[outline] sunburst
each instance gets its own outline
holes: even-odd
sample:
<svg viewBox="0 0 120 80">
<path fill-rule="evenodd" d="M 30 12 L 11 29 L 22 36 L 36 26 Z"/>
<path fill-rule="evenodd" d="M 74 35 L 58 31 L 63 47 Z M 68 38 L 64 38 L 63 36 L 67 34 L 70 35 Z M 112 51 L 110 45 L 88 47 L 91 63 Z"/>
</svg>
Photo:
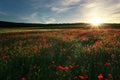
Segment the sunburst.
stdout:
<svg viewBox="0 0 120 80">
<path fill-rule="evenodd" d="M 94 27 L 96 27 L 100 25 L 102 22 L 103 24 L 103 20 L 100 18 L 92 18 L 90 22 Z"/>
</svg>

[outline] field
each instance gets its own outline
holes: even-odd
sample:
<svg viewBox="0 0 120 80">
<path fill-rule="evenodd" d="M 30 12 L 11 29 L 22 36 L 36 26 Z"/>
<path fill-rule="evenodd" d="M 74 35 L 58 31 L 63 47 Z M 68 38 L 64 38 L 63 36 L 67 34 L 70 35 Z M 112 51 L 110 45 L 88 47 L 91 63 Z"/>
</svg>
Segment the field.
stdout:
<svg viewBox="0 0 120 80">
<path fill-rule="evenodd" d="M 0 36 L 0 80 L 120 80 L 120 30 L 108 29 L 99 29 L 101 30 L 93 29 L 64 29 L 66 30 L 62 29 L 61 30 L 57 30 L 51 31 L 53 30 L 45 31 L 24 31 L 20 32 L 16 31 L 8 32 L 1 31 Z"/>
</svg>

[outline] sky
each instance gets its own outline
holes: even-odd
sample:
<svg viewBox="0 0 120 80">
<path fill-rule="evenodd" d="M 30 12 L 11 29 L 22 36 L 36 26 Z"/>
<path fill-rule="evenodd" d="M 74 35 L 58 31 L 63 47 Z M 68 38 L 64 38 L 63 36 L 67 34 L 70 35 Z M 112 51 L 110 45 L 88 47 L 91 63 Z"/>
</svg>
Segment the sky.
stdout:
<svg viewBox="0 0 120 80">
<path fill-rule="evenodd" d="M 120 23 L 120 0 L 0 0 L 0 21 L 20 22 L 29 23 L 69 23 L 84 22 L 86 23 L 91 21 L 94 18 L 98 18 L 102 20 L 102 22 L 107 23 Z"/>
</svg>

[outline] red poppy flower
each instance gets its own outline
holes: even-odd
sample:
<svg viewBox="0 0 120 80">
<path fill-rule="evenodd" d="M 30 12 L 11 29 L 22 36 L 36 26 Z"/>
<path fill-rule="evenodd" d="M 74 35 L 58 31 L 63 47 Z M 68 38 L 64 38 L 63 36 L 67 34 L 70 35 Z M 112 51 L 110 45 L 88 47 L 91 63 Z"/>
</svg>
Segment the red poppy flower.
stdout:
<svg viewBox="0 0 120 80">
<path fill-rule="evenodd" d="M 32 66 L 33 69 L 36 69 L 38 67 L 36 66 Z"/>
<path fill-rule="evenodd" d="M 11 57 L 9 56 L 3 55 L 2 58 L 3 59 L 7 59 Z"/>
<path fill-rule="evenodd" d="M 3 50 L 0 50 L 0 52 L 3 52 Z"/>
<path fill-rule="evenodd" d="M 71 60 L 72 59 L 71 56 L 67 56 L 68 60 Z"/>
<path fill-rule="evenodd" d="M 61 66 L 56 67 L 60 70 L 64 70 L 66 69 L 62 66 Z"/>
<path fill-rule="evenodd" d="M 66 71 L 69 70 L 69 67 L 64 67 Z"/>
<path fill-rule="evenodd" d="M 108 76 L 108 78 L 112 78 L 112 74 L 109 73 Z"/>
<path fill-rule="evenodd" d="M 85 79 L 85 77 L 81 75 L 78 77 L 81 79 Z"/>
<path fill-rule="evenodd" d="M 115 56 L 115 54 L 113 54 L 112 53 L 111 58 L 114 58 Z"/>
<path fill-rule="evenodd" d="M 60 70 L 61 70 L 65 71 L 66 69 L 66 71 L 69 70 L 69 67 L 58 66 L 57 68 Z"/>
<path fill-rule="evenodd" d="M 24 77 L 22 77 L 21 80 L 28 80 Z"/>
<path fill-rule="evenodd" d="M 74 67 L 71 65 L 69 65 L 69 68 L 72 69 Z"/>
<path fill-rule="evenodd" d="M 101 80 L 103 79 L 103 75 L 101 73 L 99 76 L 98 74 L 98 79 Z"/>
</svg>

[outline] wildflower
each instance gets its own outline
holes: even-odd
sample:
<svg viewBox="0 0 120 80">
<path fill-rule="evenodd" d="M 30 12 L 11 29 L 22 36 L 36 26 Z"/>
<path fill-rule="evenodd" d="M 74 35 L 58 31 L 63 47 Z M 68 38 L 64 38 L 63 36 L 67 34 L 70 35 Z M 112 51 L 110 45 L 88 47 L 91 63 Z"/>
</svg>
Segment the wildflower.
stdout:
<svg viewBox="0 0 120 80">
<path fill-rule="evenodd" d="M 42 41 L 46 43 L 47 39 L 43 37 L 42 40 Z"/>
<path fill-rule="evenodd" d="M 14 38 L 14 34 L 10 34 L 10 38 L 13 39 Z"/>
<path fill-rule="evenodd" d="M 116 63 L 118 63 L 118 61 L 116 60 L 113 61 Z"/>
<path fill-rule="evenodd" d="M 3 59 L 7 59 L 11 57 L 9 56 L 3 55 L 2 58 Z"/>
<path fill-rule="evenodd" d="M 59 75 L 58 71 L 57 73 L 56 71 L 56 75 Z"/>
<path fill-rule="evenodd" d="M 35 51 L 39 51 L 40 49 L 40 47 L 38 46 L 36 46 Z"/>
<path fill-rule="evenodd" d="M 76 79 L 78 77 L 76 76 L 73 78 Z"/>
<path fill-rule="evenodd" d="M 78 77 L 81 79 L 85 79 L 85 77 L 81 75 Z"/>
<path fill-rule="evenodd" d="M 95 46 L 94 44 L 93 47 L 96 53 L 98 51 L 97 48 L 96 44 Z"/>
<path fill-rule="evenodd" d="M 87 80 L 88 77 L 89 76 L 85 74 L 84 76 Z"/>
<path fill-rule="evenodd" d="M 5 46 L 5 49 L 9 49 L 9 46 Z"/>
<path fill-rule="evenodd" d="M 0 50 L 0 52 L 3 52 L 3 50 Z"/>
<path fill-rule="evenodd" d="M 66 72 L 68 69 L 69 71 L 69 67 L 65 67 Z"/>
<path fill-rule="evenodd" d="M 65 75 L 67 74 L 63 74 L 63 77 L 67 76 Z"/>
<path fill-rule="evenodd" d="M 108 80 L 106 77 L 104 80 Z"/>
<path fill-rule="evenodd" d="M 60 46 L 60 49 L 62 49 L 62 46 Z"/>
<path fill-rule="evenodd" d="M 7 41 L 7 39 L 5 38 L 1 38 L 2 41 Z"/>
<path fill-rule="evenodd" d="M 28 80 L 24 77 L 22 77 L 21 80 Z"/>
<path fill-rule="evenodd" d="M 112 74 L 109 73 L 108 76 L 108 78 L 112 78 Z"/>
<path fill-rule="evenodd" d="M 59 80 L 57 77 L 56 80 Z"/>
<path fill-rule="evenodd" d="M 25 53 L 29 53 L 31 51 L 29 50 L 24 50 Z"/>
<path fill-rule="evenodd" d="M 68 60 L 71 60 L 72 59 L 71 56 L 67 56 Z"/>
<path fill-rule="evenodd" d="M 50 44 L 49 47 L 52 48 L 53 46 L 54 45 Z"/>
<path fill-rule="evenodd" d="M 65 71 L 69 70 L 69 67 L 58 66 L 57 68 L 60 70 Z"/>
<path fill-rule="evenodd" d="M 101 80 L 103 79 L 103 75 L 101 73 L 99 76 L 98 74 L 98 79 Z"/>
<path fill-rule="evenodd" d="M 69 65 L 69 68 L 72 69 L 74 67 L 71 65 Z"/>
<path fill-rule="evenodd" d="M 48 66 L 48 69 L 52 67 L 50 66 Z"/>
<path fill-rule="evenodd" d="M 19 47 L 22 47 L 23 44 L 21 43 L 19 43 Z"/>
<path fill-rule="evenodd" d="M 56 61 L 52 61 L 52 64 L 56 63 L 54 62 Z"/>
<path fill-rule="evenodd" d="M 61 66 L 56 67 L 60 70 L 65 70 L 65 68 Z"/>
<path fill-rule="evenodd" d="M 33 69 L 36 69 L 38 67 L 36 66 L 32 66 Z"/>
<path fill-rule="evenodd" d="M 113 54 L 112 53 L 111 58 L 114 58 L 115 56 L 115 54 Z"/>
<path fill-rule="evenodd" d="M 106 62 L 105 66 L 111 66 L 111 63 L 110 62 Z"/>
<path fill-rule="evenodd" d="M 39 43 L 38 41 L 35 42 L 37 46 Z"/>
</svg>

